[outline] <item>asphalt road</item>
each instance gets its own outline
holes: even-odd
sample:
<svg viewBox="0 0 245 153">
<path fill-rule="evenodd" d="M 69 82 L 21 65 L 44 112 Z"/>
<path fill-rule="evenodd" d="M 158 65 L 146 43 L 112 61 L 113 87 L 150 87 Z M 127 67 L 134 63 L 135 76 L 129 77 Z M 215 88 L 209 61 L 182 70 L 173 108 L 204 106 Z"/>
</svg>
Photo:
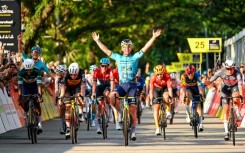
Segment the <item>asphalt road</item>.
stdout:
<svg viewBox="0 0 245 153">
<path fill-rule="evenodd" d="M 166 132 L 167 139 L 165 140 L 160 136 L 154 136 L 155 129 L 153 117 L 153 111 L 148 110 L 144 110 L 142 118 L 142 124 L 138 125 L 136 130 L 137 134 L 137 138 L 136 142 L 130 141 L 129 146 L 125 147 L 124 144 L 124 139 L 121 131 L 116 131 L 114 123 L 109 125 L 108 134 L 108 139 L 104 140 L 101 135 L 96 134 L 96 127 L 92 127 L 90 131 L 86 131 L 86 124 L 82 122 L 82 125 L 78 132 L 78 143 L 74 145 L 70 140 L 65 140 L 64 135 L 59 135 L 59 130 L 60 122 L 58 118 L 43 122 L 44 132 L 38 136 L 38 144 L 31 144 L 30 140 L 27 139 L 27 133 L 26 128 L 22 128 L 10 131 L 0 135 L 0 153 L 63 153 L 98 152 L 114 153 L 115 152 L 138 152 L 143 153 L 150 152 L 182 153 L 186 152 L 191 153 L 211 152 L 212 153 L 236 152 L 245 153 L 245 128 L 238 128 L 238 132 L 236 134 L 236 146 L 232 146 L 232 141 L 224 141 L 224 131 L 222 122 L 220 119 L 206 115 L 204 122 L 204 131 L 200 133 L 198 138 L 195 138 L 191 127 L 186 123 L 185 118 L 184 108 L 181 107 L 178 114 L 175 117 L 174 124 L 168 126 Z"/>
</svg>

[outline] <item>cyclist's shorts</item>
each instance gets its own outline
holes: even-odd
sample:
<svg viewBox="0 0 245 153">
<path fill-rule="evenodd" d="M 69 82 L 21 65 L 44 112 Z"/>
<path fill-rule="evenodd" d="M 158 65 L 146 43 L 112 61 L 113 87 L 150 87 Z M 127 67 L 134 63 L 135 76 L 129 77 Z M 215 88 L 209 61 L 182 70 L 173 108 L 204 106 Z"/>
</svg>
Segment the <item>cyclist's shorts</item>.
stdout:
<svg viewBox="0 0 245 153">
<path fill-rule="evenodd" d="M 37 83 L 33 82 L 35 83 L 23 83 L 22 90 L 22 95 L 37 94 L 38 94 L 38 90 Z"/>
<path fill-rule="evenodd" d="M 90 97 L 92 92 L 92 89 L 87 89 L 86 87 L 85 92 L 85 97 Z"/>
<path fill-rule="evenodd" d="M 227 86 L 228 85 L 223 84 L 221 90 L 221 97 L 233 96 L 232 95 L 232 93 L 236 92 L 240 92 L 239 91 L 237 84 L 231 87 Z M 222 105 L 229 104 L 229 103 L 227 99 L 222 99 Z"/>
<path fill-rule="evenodd" d="M 114 90 L 120 95 L 118 96 L 123 97 L 127 94 L 128 94 L 128 97 L 136 97 L 137 87 L 136 83 L 120 83 L 116 89 Z M 136 98 L 132 98 L 134 99 L 130 99 L 128 100 L 129 104 L 135 104 L 136 102 Z"/>
<path fill-rule="evenodd" d="M 173 91 L 173 97 L 178 97 L 177 91 L 178 91 L 177 87 L 176 89 L 171 90 Z"/>
<path fill-rule="evenodd" d="M 28 112 L 29 110 L 29 100 L 27 98 L 23 98 L 20 102 L 20 105 L 25 112 Z M 36 109 L 35 109 L 37 113 L 38 116 L 42 115 L 41 114 L 41 110 L 40 103 L 37 102 L 37 98 L 32 100 L 34 101 L 34 104 Z"/>
<path fill-rule="evenodd" d="M 110 84 L 104 84 L 102 85 L 98 85 L 96 88 L 96 96 L 97 98 L 103 96 L 105 91 L 110 91 Z"/>
<path fill-rule="evenodd" d="M 153 95 L 153 99 L 160 97 L 163 97 L 163 93 L 165 92 L 169 92 L 168 91 L 167 87 L 160 88 L 156 87 L 154 87 Z M 160 99 L 157 99 L 159 100 L 155 100 L 154 99 L 153 104 L 159 104 L 164 100 Z"/>
<path fill-rule="evenodd" d="M 190 86 L 192 87 L 189 86 L 185 88 L 187 89 L 185 90 L 189 91 L 192 95 L 200 95 L 199 91 L 198 86 Z M 199 100 L 200 100 L 200 99 L 199 98 Z"/>
</svg>

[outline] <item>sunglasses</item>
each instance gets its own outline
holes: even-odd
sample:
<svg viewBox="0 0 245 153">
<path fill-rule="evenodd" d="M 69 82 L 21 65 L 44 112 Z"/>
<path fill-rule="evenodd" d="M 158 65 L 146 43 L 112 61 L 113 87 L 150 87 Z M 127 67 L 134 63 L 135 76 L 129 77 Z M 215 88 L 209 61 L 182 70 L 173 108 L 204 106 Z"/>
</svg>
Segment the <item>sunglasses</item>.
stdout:
<svg viewBox="0 0 245 153">
<path fill-rule="evenodd" d="M 231 68 L 226 68 L 227 71 L 231 71 L 233 69 Z"/>
<path fill-rule="evenodd" d="M 244 66 L 240 66 L 240 68 L 244 68 Z"/>
<path fill-rule="evenodd" d="M 157 76 L 162 76 L 164 74 L 157 74 Z"/>
<path fill-rule="evenodd" d="M 32 72 L 34 70 L 32 69 L 27 69 L 24 71 L 28 72 Z"/>
<path fill-rule="evenodd" d="M 106 65 L 99 65 L 102 67 L 106 68 L 108 66 Z"/>
<path fill-rule="evenodd" d="M 74 77 L 78 75 L 76 74 L 70 74 L 70 76 L 74 76 Z"/>
<path fill-rule="evenodd" d="M 130 48 L 134 47 L 130 44 L 125 44 L 121 46 L 124 48 L 129 47 Z"/>
</svg>

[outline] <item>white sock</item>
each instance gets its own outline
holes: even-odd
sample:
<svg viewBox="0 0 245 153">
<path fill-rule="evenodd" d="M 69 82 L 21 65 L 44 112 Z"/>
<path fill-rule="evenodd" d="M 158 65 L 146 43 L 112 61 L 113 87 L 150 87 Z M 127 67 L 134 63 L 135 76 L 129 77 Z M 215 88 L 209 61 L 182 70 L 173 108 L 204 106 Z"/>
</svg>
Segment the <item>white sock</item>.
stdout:
<svg viewBox="0 0 245 153">
<path fill-rule="evenodd" d="M 203 116 L 199 117 L 199 125 L 202 126 L 202 124 L 203 120 L 201 119 L 204 117 L 201 117 Z"/>
<path fill-rule="evenodd" d="M 224 125 L 225 133 L 229 133 L 228 128 L 228 121 L 224 121 Z"/>
</svg>

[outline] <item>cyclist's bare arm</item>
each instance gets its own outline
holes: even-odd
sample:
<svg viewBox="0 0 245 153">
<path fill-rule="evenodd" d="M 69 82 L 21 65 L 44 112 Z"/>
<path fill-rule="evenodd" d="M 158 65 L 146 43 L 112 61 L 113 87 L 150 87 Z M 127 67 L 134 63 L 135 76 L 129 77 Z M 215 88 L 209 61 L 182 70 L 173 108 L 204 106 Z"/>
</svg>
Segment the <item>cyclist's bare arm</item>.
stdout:
<svg viewBox="0 0 245 153">
<path fill-rule="evenodd" d="M 149 72 L 149 62 L 147 62 L 145 68 L 145 72 L 148 76 Z"/>
<path fill-rule="evenodd" d="M 81 88 L 80 95 L 84 97 L 85 97 L 85 93 L 86 85 L 83 83 L 81 86 Z"/>
<path fill-rule="evenodd" d="M 22 84 L 19 84 L 18 87 L 18 94 L 21 95 L 22 95 Z"/>
<path fill-rule="evenodd" d="M 173 97 L 172 82 L 171 80 L 170 80 L 167 81 L 168 92 L 170 97 Z"/>
<path fill-rule="evenodd" d="M 41 92 L 42 94 L 42 89 L 41 84 L 38 84 L 38 94 L 41 95 L 42 95 Z"/>
<path fill-rule="evenodd" d="M 110 56 L 112 52 L 99 40 L 99 34 L 95 33 L 97 32 L 92 32 L 92 37 L 93 39 L 97 44 L 102 51 L 108 56 Z"/>
<path fill-rule="evenodd" d="M 96 92 L 97 82 L 97 80 L 95 80 L 93 81 L 92 90 L 92 95 L 91 99 L 93 100 Z"/>
<path fill-rule="evenodd" d="M 209 80 L 204 80 L 204 84 L 207 86 L 214 82 L 215 80 L 222 76 L 223 70 L 221 69 L 215 73 Z"/>
<path fill-rule="evenodd" d="M 159 29 L 155 32 L 153 29 L 153 34 L 151 38 L 145 45 L 141 50 L 141 51 L 145 53 L 145 51 L 146 53 L 153 44 L 157 37 L 161 34 L 162 30 L 163 29 Z"/>
<path fill-rule="evenodd" d="M 64 97 L 66 89 L 66 86 L 64 85 L 61 86 L 60 97 Z"/>
<path fill-rule="evenodd" d="M 21 53 L 22 53 L 23 49 L 22 44 L 22 36 L 20 35 L 19 34 L 17 38 L 18 40 L 18 52 Z"/>
<path fill-rule="evenodd" d="M 115 88 L 115 85 L 114 80 L 111 80 L 110 83 L 110 92 L 113 92 Z"/>
</svg>

